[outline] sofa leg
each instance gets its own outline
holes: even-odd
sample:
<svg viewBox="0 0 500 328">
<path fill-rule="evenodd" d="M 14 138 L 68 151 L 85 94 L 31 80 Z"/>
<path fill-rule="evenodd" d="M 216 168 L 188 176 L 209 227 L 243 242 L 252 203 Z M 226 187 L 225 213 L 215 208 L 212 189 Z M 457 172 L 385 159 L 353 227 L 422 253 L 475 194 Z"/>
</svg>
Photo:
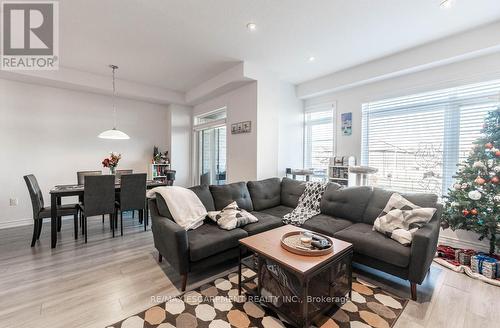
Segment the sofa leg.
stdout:
<svg viewBox="0 0 500 328">
<path fill-rule="evenodd" d="M 182 287 L 181 291 L 184 292 L 186 289 L 188 274 L 186 273 L 180 276 L 182 276 Z"/>
<path fill-rule="evenodd" d="M 417 284 L 414 282 L 410 282 L 411 288 L 411 298 L 413 301 L 417 301 Z"/>
<path fill-rule="evenodd" d="M 158 257 L 158 262 L 160 262 L 161 264 L 162 260 L 162 256 L 159 252 Z"/>
</svg>

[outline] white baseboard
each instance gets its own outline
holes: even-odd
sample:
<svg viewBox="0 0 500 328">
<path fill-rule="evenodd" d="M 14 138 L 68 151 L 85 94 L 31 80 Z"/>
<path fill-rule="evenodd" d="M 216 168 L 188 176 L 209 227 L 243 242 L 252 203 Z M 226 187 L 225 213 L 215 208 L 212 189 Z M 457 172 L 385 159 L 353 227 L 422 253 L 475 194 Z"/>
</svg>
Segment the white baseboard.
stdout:
<svg viewBox="0 0 500 328">
<path fill-rule="evenodd" d="M 487 252 L 489 251 L 489 247 L 478 241 L 479 242 L 472 241 L 468 241 L 452 237 L 444 236 L 440 236 L 439 239 L 438 244 L 449 246 L 456 248 L 470 249 Z"/>
<path fill-rule="evenodd" d="M 32 225 L 33 223 L 33 218 L 29 218 L 25 219 L 21 219 L 8 221 L 4 221 L 0 220 L 0 229 L 3 229 L 17 227 L 21 226 Z"/>
</svg>

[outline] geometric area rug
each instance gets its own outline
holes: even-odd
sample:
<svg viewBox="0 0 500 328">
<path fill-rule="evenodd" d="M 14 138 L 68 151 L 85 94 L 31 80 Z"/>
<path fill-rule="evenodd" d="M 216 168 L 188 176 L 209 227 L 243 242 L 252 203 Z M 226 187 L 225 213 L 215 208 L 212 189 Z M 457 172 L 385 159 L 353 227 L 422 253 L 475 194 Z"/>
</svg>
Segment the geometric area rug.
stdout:
<svg viewBox="0 0 500 328">
<path fill-rule="evenodd" d="M 246 300 L 244 294 L 238 297 L 238 278 L 237 273 L 230 273 L 229 275 L 202 286 L 197 289 L 169 299 L 165 302 L 159 304 L 107 327 L 110 328 L 171 328 L 175 327 L 186 328 L 205 327 L 209 328 L 254 327 L 274 328 L 285 327 L 292 327 L 269 308 Z M 366 282 L 361 278 L 354 276 L 353 282 L 352 299 L 346 302 L 341 308 L 337 307 L 331 312 L 316 320 L 311 327 L 332 328 L 340 327 L 361 328 L 371 327 L 388 328 L 394 325 L 409 301 L 385 293 L 381 288 Z M 243 275 L 247 278 L 256 277 L 255 272 L 249 269 L 243 269 Z M 257 278 L 252 282 L 248 283 L 246 287 L 251 288 L 256 286 Z"/>
</svg>

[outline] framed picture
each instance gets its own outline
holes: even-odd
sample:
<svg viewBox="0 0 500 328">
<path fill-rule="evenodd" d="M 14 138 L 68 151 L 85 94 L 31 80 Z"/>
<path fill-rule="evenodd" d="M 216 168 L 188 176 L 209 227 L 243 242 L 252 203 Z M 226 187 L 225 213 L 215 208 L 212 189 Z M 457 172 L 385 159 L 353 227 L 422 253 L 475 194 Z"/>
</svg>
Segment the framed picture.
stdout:
<svg viewBox="0 0 500 328">
<path fill-rule="evenodd" d="M 349 113 L 342 113 L 341 116 L 341 121 L 342 135 L 347 136 L 351 136 L 352 134 L 352 112 L 347 112 Z"/>
<path fill-rule="evenodd" d="M 231 125 L 231 133 L 233 134 L 250 133 L 251 131 L 251 121 L 244 121 L 246 122 L 241 122 L 235 123 Z"/>
</svg>

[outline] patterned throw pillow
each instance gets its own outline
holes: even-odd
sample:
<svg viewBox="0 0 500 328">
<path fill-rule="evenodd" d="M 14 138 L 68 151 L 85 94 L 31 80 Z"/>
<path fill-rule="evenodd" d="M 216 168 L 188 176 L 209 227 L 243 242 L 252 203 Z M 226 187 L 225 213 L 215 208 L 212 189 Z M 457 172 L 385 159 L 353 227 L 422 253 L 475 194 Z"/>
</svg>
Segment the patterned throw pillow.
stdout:
<svg viewBox="0 0 500 328">
<path fill-rule="evenodd" d="M 258 222 L 258 220 L 256 217 L 245 210 L 239 208 L 236 202 L 232 202 L 219 212 L 217 211 L 209 211 L 208 214 L 209 218 L 211 219 L 219 225 L 219 227 L 225 230 L 232 230 L 239 227 L 244 226 L 248 224 Z"/>
<path fill-rule="evenodd" d="M 412 241 L 413 235 L 416 231 L 426 223 L 430 221 L 436 211 L 436 208 L 422 208 L 412 203 L 397 193 L 393 193 L 386 206 L 376 219 L 374 223 L 373 230 L 380 232 L 406 246 L 410 245 Z"/>
</svg>

